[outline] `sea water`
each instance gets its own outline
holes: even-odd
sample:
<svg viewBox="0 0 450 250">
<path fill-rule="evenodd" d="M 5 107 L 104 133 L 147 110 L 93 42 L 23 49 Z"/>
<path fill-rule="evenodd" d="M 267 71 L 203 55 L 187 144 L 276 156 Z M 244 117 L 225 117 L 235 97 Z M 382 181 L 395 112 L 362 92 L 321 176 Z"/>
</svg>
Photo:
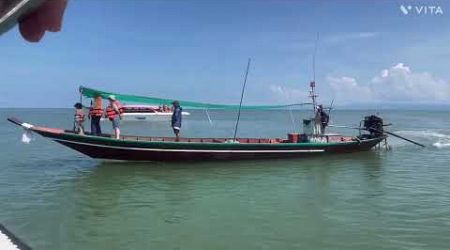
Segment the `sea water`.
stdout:
<svg viewBox="0 0 450 250">
<path fill-rule="evenodd" d="M 32 136 L 30 144 L 21 143 L 22 129 L 6 121 L 7 116 L 16 116 L 30 123 L 68 129 L 72 128 L 73 111 L 69 109 L 1 109 L 0 114 L 0 222 L 35 249 L 290 249 L 449 249 L 450 242 L 450 111 L 421 111 L 393 110 L 379 111 L 385 120 L 393 124 L 388 130 L 427 145 L 424 149 L 396 138 L 389 138 L 390 151 L 384 150 L 301 159 L 230 162 L 168 163 L 148 163 L 106 162 L 94 160 L 37 135 Z M 238 136 L 255 137 L 286 137 L 287 132 L 300 132 L 301 120 L 311 114 L 305 111 L 280 111 L 248 112 L 242 113 Z M 236 112 L 210 111 L 211 125 L 204 111 L 198 110 L 183 119 L 182 136 L 232 137 Z M 168 122 L 141 123 L 122 123 L 122 134 L 173 136 Z M 333 124 L 357 126 L 363 117 L 374 112 L 369 110 L 349 111 L 337 110 L 332 113 Z M 329 129 L 331 133 L 358 134 L 357 130 Z M 111 132 L 111 124 L 105 122 L 102 129 Z"/>
</svg>

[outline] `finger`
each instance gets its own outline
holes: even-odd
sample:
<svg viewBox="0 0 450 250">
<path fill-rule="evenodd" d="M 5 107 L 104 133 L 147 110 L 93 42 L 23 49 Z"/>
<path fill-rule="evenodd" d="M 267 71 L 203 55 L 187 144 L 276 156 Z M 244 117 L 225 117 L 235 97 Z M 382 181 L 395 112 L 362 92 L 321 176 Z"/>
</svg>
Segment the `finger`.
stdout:
<svg viewBox="0 0 450 250">
<path fill-rule="evenodd" d="M 53 32 L 61 31 L 63 16 L 64 12 L 67 5 L 67 0 L 47 0 L 39 9 L 39 17 L 41 20 L 46 30 Z"/>
<path fill-rule="evenodd" d="M 45 29 L 39 19 L 38 12 L 33 12 L 19 22 L 19 30 L 21 34 L 25 39 L 26 40 L 30 42 L 36 42 L 40 41 L 44 34 L 45 33 Z"/>
<path fill-rule="evenodd" d="M 46 2 L 33 12 L 29 14 L 23 19 L 19 23 L 19 30 L 21 34 L 27 41 L 32 42 L 37 42 L 41 40 L 46 30 L 56 32 L 60 30 L 62 25 L 63 14 L 67 4 L 67 0 L 47 0 Z"/>
</svg>

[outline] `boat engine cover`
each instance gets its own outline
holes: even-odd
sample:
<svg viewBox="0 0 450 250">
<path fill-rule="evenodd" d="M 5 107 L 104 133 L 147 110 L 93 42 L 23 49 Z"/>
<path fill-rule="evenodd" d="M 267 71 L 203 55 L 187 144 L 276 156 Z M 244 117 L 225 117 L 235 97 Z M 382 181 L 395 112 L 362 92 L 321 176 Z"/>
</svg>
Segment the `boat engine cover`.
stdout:
<svg viewBox="0 0 450 250">
<path fill-rule="evenodd" d="M 382 136 L 384 131 L 383 128 L 383 119 L 378 116 L 374 115 L 369 115 L 371 116 L 366 116 L 364 119 L 364 128 L 367 129 L 372 137 L 377 137 Z"/>
</svg>

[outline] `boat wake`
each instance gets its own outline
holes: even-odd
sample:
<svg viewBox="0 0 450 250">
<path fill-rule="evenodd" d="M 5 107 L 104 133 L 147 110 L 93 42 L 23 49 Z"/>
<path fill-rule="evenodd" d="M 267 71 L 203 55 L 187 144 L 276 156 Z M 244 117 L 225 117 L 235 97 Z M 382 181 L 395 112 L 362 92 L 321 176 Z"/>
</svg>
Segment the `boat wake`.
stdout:
<svg viewBox="0 0 450 250">
<path fill-rule="evenodd" d="M 445 142 L 443 143 L 439 141 L 435 143 L 432 145 L 438 148 L 445 148 L 450 147 L 450 142 Z"/>
<path fill-rule="evenodd" d="M 425 144 L 432 145 L 432 146 L 440 149 L 443 148 L 449 148 L 450 146 L 450 135 L 428 130 L 422 131 L 413 131 L 405 130 L 403 131 L 396 131 L 395 133 L 413 138 L 417 140 L 425 142 Z"/>
</svg>

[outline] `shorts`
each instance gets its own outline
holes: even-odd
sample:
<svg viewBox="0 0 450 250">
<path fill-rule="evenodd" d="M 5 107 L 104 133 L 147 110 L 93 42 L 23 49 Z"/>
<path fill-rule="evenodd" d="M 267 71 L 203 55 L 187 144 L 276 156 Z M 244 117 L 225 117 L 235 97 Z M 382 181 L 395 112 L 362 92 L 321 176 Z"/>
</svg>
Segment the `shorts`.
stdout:
<svg viewBox="0 0 450 250">
<path fill-rule="evenodd" d="M 179 127 L 173 127 L 173 131 L 175 134 L 179 133 L 180 129 Z"/>
<path fill-rule="evenodd" d="M 113 129 L 115 130 L 116 128 L 120 128 L 120 120 L 119 116 L 116 116 L 115 118 L 111 120 Z"/>
<path fill-rule="evenodd" d="M 84 132 L 84 126 L 82 122 L 75 122 L 75 131 L 79 133 L 82 131 Z"/>
</svg>

